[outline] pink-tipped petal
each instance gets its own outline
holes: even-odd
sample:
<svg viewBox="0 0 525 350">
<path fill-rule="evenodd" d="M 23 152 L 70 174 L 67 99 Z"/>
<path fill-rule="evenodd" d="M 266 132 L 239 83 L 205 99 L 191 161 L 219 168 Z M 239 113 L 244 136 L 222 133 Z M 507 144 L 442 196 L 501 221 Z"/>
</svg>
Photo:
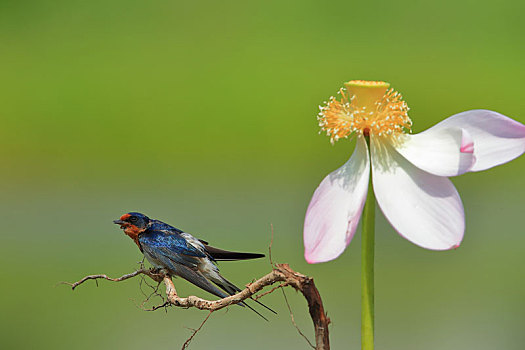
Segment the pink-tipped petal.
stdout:
<svg viewBox="0 0 525 350">
<path fill-rule="evenodd" d="M 370 173 L 370 165 L 367 145 L 363 138 L 359 137 L 356 143 L 356 147 L 352 156 L 343 166 L 326 176 L 315 192 L 307 210 L 304 226 L 304 236 L 305 258 L 308 263 L 314 263 L 325 262 L 337 258 L 345 249 L 350 242 L 356 230 L 366 198 Z"/>
<path fill-rule="evenodd" d="M 522 124 L 499 113 L 487 110 L 471 110 L 454 115 L 444 120 L 428 130 L 450 128 L 461 128 L 467 130 L 474 142 L 474 155 L 476 158 L 476 162 L 470 171 L 481 171 L 507 162 L 518 157 L 525 152 L 525 125 Z"/>
<path fill-rule="evenodd" d="M 476 160 L 473 153 L 474 144 L 471 136 L 467 131 L 459 128 L 441 128 L 437 129 L 431 128 L 421 133 L 412 135 L 406 135 L 404 141 L 395 144 L 396 150 L 408 160 L 417 167 L 432 174 L 440 176 L 453 176 L 460 175 L 470 170 L 474 165 Z"/>
<path fill-rule="evenodd" d="M 410 241 L 424 248 L 435 250 L 447 250 L 458 246 L 463 238 L 464 230 L 464 212 L 461 200 L 454 186 L 448 178 L 434 175 L 415 167 L 402 156 L 389 144 L 372 142 L 371 150 L 373 187 L 378 204 L 385 216 L 398 233 Z"/>
<path fill-rule="evenodd" d="M 465 153 L 474 153 L 474 143 L 472 137 L 466 130 L 462 129 L 461 129 L 463 132 L 463 136 L 461 141 L 461 145 L 460 152 Z M 475 158 L 474 156 L 474 160 L 475 162 Z"/>
</svg>

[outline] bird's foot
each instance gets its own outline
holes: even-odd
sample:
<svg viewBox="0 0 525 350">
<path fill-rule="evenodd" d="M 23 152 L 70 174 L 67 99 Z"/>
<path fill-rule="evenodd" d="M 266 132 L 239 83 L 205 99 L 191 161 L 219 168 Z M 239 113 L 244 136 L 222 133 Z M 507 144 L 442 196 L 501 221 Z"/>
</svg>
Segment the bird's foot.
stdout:
<svg viewBox="0 0 525 350">
<path fill-rule="evenodd" d="M 168 275 L 168 271 L 166 269 L 158 267 L 153 267 L 149 270 L 153 273 L 159 275 Z"/>
</svg>

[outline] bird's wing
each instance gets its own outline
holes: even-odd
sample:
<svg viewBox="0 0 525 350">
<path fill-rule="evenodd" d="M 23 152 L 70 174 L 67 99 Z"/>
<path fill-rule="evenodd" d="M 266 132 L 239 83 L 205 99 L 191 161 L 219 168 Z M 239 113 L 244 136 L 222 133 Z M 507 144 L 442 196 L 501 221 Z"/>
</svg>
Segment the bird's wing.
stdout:
<svg viewBox="0 0 525 350">
<path fill-rule="evenodd" d="M 206 251 L 213 260 L 220 261 L 228 261 L 243 260 L 261 258 L 266 256 L 264 254 L 254 253 L 250 253 L 236 252 L 224 250 L 210 246 L 205 243 L 204 247 Z"/>
<path fill-rule="evenodd" d="M 183 278 L 189 282 L 206 291 L 212 294 L 221 298 L 227 297 L 228 295 L 220 290 L 205 277 L 204 277 L 200 271 L 184 266 L 179 266 L 177 271 L 177 275 Z"/>
<path fill-rule="evenodd" d="M 166 258 L 176 264 L 183 265 L 195 269 L 200 262 L 200 258 L 206 257 L 206 254 L 199 250 L 189 243 L 180 235 L 162 231 L 154 230 L 148 230 L 147 232 L 139 236 L 139 242 L 145 253 L 162 263 Z"/>
<path fill-rule="evenodd" d="M 186 245 L 191 253 L 179 252 L 183 254 L 202 257 L 207 256 L 215 261 L 226 261 L 243 260 L 261 258 L 265 256 L 264 254 L 254 253 L 248 253 L 228 251 L 210 246 L 208 242 L 204 240 L 195 238 L 194 236 L 170 225 L 158 220 L 152 220 L 152 225 L 150 228 L 151 231 L 160 231 L 164 233 L 168 236 L 174 235 L 178 240 L 182 239 L 186 241 Z M 195 255 L 194 255 L 196 251 L 205 255 Z"/>
<path fill-rule="evenodd" d="M 178 253 L 192 256 L 203 257 L 207 256 L 205 251 L 204 244 L 190 234 L 183 231 L 158 220 L 154 220 L 146 232 L 147 235 L 153 235 L 161 237 L 159 241 L 162 240 L 161 245 L 168 246 Z"/>
<path fill-rule="evenodd" d="M 241 290 L 226 280 L 221 284 L 216 284 L 221 288 L 228 291 L 228 295 L 219 289 L 213 284 L 195 267 L 191 267 L 179 264 L 173 264 L 172 258 L 161 254 L 159 261 L 160 260 L 164 266 L 168 267 L 168 270 L 175 275 L 179 276 L 198 287 L 218 297 L 223 298 L 236 293 L 236 292 Z M 250 306 L 243 302 L 237 304 L 242 307 L 247 307 L 254 312 L 267 321 L 269 320 Z M 276 312 L 255 299 L 256 302 L 275 313 Z"/>
<path fill-rule="evenodd" d="M 140 243 L 146 253 L 165 268 L 173 275 L 179 276 L 208 292 L 222 298 L 227 295 L 206 279 L 197 267 L 201 259 L 207 256 L 192 245 L 187 243 L 185 239 L 178 234 L 174 234 L 160 230 L 150 231 L 141 235 L 139 238 Z"/>
<path fill-rule="evenodd" d="M 203 245 L 205 250 L 208 254 L 209 257 L 216 261 L 228 261 L 243 260 L 261 258 L 266 256 L 264 254 L 254 253 L 250 253 L 236 252 L 224 250 L 214 247 L 210 246 L 208 242 L 204 240 L 200 239 L 198 241 Z"/>
<path fill-rule="evenodd" d="M 182 235 L 185 233 L 174 232 L 167 230 L 149 229 L 143 234 L 139 236 L 139 241 L 158 248 L 162 248 L 177 254 L 182 254 L 195 257 L 205 257 L 206 255 L 201 249 L 190 242 Z"/>
<path fill-rule="evenodd" d="M 191 261 L 184 259 L 180 259 L 180 255 L 173 255 L 165 254 L 165 252 L 151 247 L 145 247 L 144 249 L 151 255 L 153 256 L 173 275 L 181 277 L 189 282 L 210 293 L 221 298 L 228 296 L 228 295 L 219 289 L 213 284 L 198 270 L 196 265 L 191 263 Z"/>
</svg>

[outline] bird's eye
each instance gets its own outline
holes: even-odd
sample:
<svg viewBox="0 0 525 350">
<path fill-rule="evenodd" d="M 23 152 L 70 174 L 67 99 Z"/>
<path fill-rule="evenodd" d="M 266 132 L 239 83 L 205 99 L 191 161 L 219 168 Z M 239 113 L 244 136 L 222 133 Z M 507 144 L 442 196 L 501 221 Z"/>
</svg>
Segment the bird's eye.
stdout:
<svg viewBox="0 0 525 350">
<path fill-rule="evenodd" d="M 137 217 L 132 216 L 129 220 L 131 221 L 129 222 L 137 222 L 138 218 L 137 220 Z"/>
</svg>

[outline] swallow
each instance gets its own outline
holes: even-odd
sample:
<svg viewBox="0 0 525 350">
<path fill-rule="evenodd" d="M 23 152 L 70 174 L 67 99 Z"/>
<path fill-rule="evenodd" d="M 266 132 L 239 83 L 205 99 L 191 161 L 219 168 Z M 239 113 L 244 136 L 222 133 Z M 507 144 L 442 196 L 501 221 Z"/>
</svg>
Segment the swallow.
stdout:
<svg viewBox="0 0 525 350">
<path fill-rule="evenodd" d="M 119 225 L 126 235 L 132 239 L 146 258 L 154 267 L 166 270 L 171 276 L 178 276 L 206 291 L 221 298 L 236 294 L 240 289 L 221 275 L 217 265 L 217 261 L 230 261 L 263 258 L 265 254 L 232 252 L 209 246 L 208 242 L 196 238 L 190 234 L 165 223 L 159 220 L 151 219 L 145 215 L 137 212 L 129 212 L 113 222 Z M 246 306 L 267 321 L 264 316 L 245 303 L 239 303 L 240 306 Z M 276 312 L 258 301 L 253 300 L 274 313 Z"/>
</svg>

